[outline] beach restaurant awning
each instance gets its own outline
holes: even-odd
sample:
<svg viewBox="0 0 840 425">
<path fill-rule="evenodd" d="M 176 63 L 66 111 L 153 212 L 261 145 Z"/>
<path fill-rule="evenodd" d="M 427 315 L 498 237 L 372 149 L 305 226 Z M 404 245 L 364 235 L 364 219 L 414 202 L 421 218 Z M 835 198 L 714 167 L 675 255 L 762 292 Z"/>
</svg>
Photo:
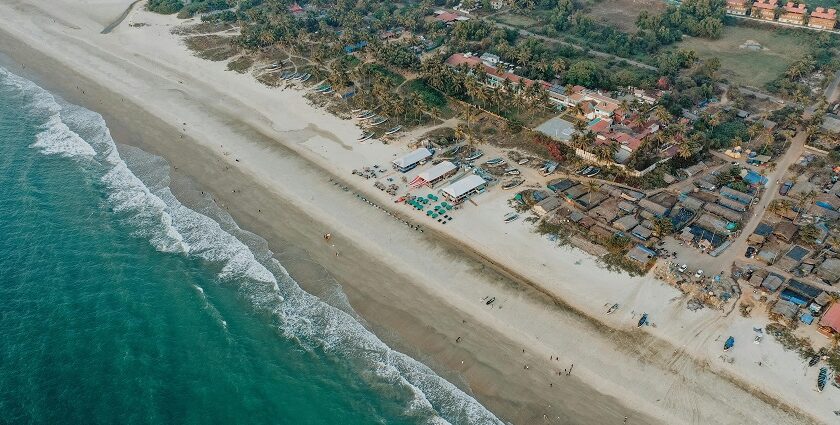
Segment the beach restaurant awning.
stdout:
<svg viewBox="0 0 840 425">
<path fill-rule="evenodd" d="M 432 182 L 445 175 L 451 172 L 457 168 L 451 161 L 444 161 L 419 174 L 411 183 L 411 187 L 419 187 L 430 182 Z"/>
<path fill-rule="evenodd" d="M 425 148 L 420 148 L 415 150 L 400 158 L 394 160 L 393 164 L 399 168 L 402 169 L 410 167 L 421 161 L 425 160 L 431 157 L 432 153 L 429 149 Z"/>
<path fill-rule="evenodd" d="M 452 199 L 458 199 L 472 191 L 484 186 L 486 182 L 483 178 L 477 175 L 470 175 L 462 179 L 443 189 L 443 192 L 448 195 Z"/>
</svg>

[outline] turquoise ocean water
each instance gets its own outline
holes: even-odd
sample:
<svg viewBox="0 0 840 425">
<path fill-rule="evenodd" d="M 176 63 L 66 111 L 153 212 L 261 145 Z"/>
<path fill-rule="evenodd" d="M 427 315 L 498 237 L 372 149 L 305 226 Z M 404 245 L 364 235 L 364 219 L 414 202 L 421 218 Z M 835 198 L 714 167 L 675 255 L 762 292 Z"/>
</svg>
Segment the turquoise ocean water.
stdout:
<svg viewBox="0 0 840 425">
<path fill-rule="evenodd" d="M 170 193 L 166 162 L 130 147 L 117 151 L 102 117 L 92 111 L 67 103 L 29 81 L 0 68 L 0 423 L 152 423 L 403 424 L 448 423 L 499 423 L 495 417 L 473 399 L 418 362 L 387 347 L 348 314 L 301 290 L 256 236 L 243 231 L 211 204 L 185 207 Z"/>
</svg>

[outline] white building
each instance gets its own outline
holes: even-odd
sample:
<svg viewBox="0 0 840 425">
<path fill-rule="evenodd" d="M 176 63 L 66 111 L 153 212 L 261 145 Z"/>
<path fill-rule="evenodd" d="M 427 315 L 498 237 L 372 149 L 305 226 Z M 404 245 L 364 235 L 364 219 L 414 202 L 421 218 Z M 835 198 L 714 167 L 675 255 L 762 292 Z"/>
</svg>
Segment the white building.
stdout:
<svg viewBox="0 0 840 425">
<path fill-rule="evenodd" d="M 470 175 L 462 179 L 443 189 L 443 195 L 446 199 L 455 204 L 461 203 L 471 195 L 480 191 L 486 187 L 487 183 L 483 178 L 477 175 Z"/>
<path fill-rule="evenodd" d="M 394 160 L 393 163 L 394 169 L 404 173 L 416 167 L 419 163 L 430 159 L 433 154 L 428 148 L 419 148 L 400 158 Z"/>
</svg>

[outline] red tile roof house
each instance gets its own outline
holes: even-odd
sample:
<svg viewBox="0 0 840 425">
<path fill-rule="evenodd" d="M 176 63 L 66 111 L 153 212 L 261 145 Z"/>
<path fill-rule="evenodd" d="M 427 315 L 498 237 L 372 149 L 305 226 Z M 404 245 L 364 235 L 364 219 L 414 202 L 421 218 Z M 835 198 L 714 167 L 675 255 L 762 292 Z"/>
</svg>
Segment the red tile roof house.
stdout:
<svg viewBox="0 0 840 425">
<path fill-rule="evenodd" d="M 827 311 L 823 314 L 819 322 L 819 332 L 829 337 L 835 333 L 840 332 L 840 303 L 835 302 L 831 304 Z"/>
<path fill-rule="evenodd" d="M 787 2 L 778 20 L 781 22 L 799 25 L 804 25 L 805 21 L 805 16 L 807 12 L 806 5 L 802 3 Z"/>
<path fill-rule="evenodd" d="M 483 68 L 487 75 L 487 81 L 483 83 L 492 87 L 501 86 L 505 80 L 509 80 L 514 86 L 518 86 L 522 84 L 529 86 L 535 83 L 535 81 L 507 72 L 499 74 L 496 68 L 487 65 L 476 55 L 457 53 L 450 56 L 445 62 L 449 67 L 458 68 L 464 66 L 473 69 L 477 66 Z M 540 81 L 539 82 L 546 90 L 550 84 Z"/>
<path fill-rule="evenodd" d="M 305 13 L 305 11 L 298 3 L 294 3 L 290 6 L 289 7 L 289 11 L 293 14 L 300 14 Z"/>
<path fill-rule="evenodd" d="M 451 24 L 457 21 L 464 21 L 469 20 L 469 17 L 465 17 L 451 12 L 440 11 L 436 11 L 435 14 L 436 15 L 434 19 L 443 22 L 447 24 Z"/>
<path fill-rule="evenodd" d="M 777 0 L 757 0 L 752 4 L 751 15 L 752 16 L 759 19 L 767 20 L 771 21 L 775 19 L 775 11 L 777 4 Z"/>
<path fill-rule="evenodd" d="M 813 28 L 828 29 L 834 29 L 837 21 L 837 14 L 835 9 L 825 9 L 822 7 L 818 7 L 809 15 L 808 26 Z"/>
<path fill-rule="evenodd" d="M 749 0 L 727 0 L 726 13 L 733 15 L 738 15 L 742 16 L 746 15 L 749 8 Z"/>
</svg>

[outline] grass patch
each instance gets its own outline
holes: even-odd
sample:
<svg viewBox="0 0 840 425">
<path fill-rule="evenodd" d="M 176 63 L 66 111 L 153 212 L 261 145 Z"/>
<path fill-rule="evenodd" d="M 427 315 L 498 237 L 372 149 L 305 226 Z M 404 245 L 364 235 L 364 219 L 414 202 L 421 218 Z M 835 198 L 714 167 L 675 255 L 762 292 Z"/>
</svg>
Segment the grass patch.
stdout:
<svg viewBox="0 0 840 425">
<path fill-rule="evenodd" d="M 634 33 L 638 30 L 636 23 L 638 17 L 643 10 L 651 14 L 656 15 L 662 12 L 667 6 L 666 2 L 659 0 L 611 0 L 609 1 L 593 1 L 589 2 L 587 15 L 591 17 L 597 22 L 614 27 L 624 32 Z"/>
<path fill-rule="evenodd" d="M 439 110 L 447 108 L 448 102 L 444 95 L 428 85 L 423 81 L 419 79 L 415 79 L 410 81 L 405 85 L 403 87 L 407 94 L 412 92 L 416 93 L 420 96 L 427 107 Z"/>
<path fill-rule="evenodd" d="M 378 74 L 388 79 L 392 82 L 394 86 L 398 86 L 402 84 L 406 79 L 401 75 L 392 71 L 389 69 L 379 64 L 373 63 L 369 63 L 364 65 L 363 65 L 370 74 Z"/>
<path fill-rule="evenodd" d="M 516 14 L 509 13 L 505 13 L 494 17 L 494 19 L 504 24 L 516 27 L 530 29 L 542 25 L 542 23 L 535 19 L 527 16 Z"/>
<path fill-rule="evenodd" d="M 716 57 L 721 60 L 721 75 L 733 83 L 761 87 L 779 76 L 795 61 L 803 57 L 808 51 L 810 37 L 806 34 L 789 30 L 766 29 L 737 26 L 726 26 L 722 38 L 716 40 L 712 40 L 693 37 L 687 38 L 677 46 L 682 49 L 694 50 L 699 57 L 704 59 Z M 749 40 L 757 42 L 761 47 L 755 50 L 740 47 Z"/>
<path fill-rule="evenodd" d="M 247 72 L 253 64 L 253 59 L 248 56 L 241 56 L 236 59 L 229 62 L 227 66 L 228 70 L 237 72 L 241 74 Z"/>
<path fill-rule="evenodd" d="M 185 42 L 188 48 L 196 53 L 197 56 L 212 61 L 220 61 L 227 60 L 239 53 L 239 49 L 234 43 L 232 37 L 226 37 L 215 35 L 202 35 L 185 38 Z"/>
</svg>

